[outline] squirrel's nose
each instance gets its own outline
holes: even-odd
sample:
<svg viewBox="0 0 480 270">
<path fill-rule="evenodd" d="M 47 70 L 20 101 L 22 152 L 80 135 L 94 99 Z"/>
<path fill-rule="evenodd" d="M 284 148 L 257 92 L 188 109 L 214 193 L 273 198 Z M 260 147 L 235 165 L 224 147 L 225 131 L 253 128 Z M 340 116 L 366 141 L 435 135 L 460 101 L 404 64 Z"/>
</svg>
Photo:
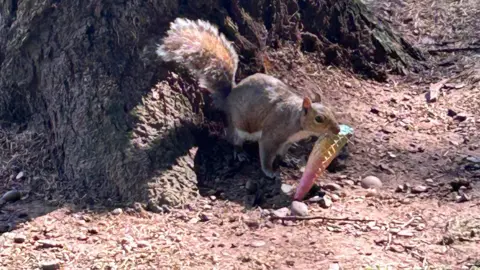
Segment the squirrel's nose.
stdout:
<svg viewBox="0 0 480 270">
<path fill-rule="evenodd" d="M 339 133 L 340 133 L 340 129 L 339 125 L 335 125 L 332 131 L 335 135 Z"/>
</svg>

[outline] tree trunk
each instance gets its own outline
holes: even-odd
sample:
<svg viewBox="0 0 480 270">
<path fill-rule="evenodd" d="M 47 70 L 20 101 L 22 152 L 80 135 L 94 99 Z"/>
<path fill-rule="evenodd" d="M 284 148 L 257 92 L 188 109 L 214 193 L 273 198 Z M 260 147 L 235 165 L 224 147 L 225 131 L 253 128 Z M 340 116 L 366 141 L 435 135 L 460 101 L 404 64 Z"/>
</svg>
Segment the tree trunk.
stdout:
<svg viewBox="0 0 480 270">
<path fill-rule="evenodd" d="M 301 1 L 283 0 L 185 1 L 72 1 L 0 0 L 0 115 L 4 122 L 21 123 L 47 134 L 50 152 L 59 175 L 58 188 L 68 197 L 76 196 L 93 200 L 130 201 L 134 200 L 149 201 L 152 208 L 164 203 L 174 204 L 183 203 L 198 192 L 197 179 L 212 180 L 218 176 L 231 177 L 229 152 L 220 150 L 226 143 L 210 135 L 215 123 L 210 121 L 220 114 L 208 109 L 208 97 L 201 93 L 189 75 L 174 66 L 160 63 L 154 53 L 154 48 L 173 19 L 179 16 L 204 19 L 215 23 L 235 44 L 237 51 L 242 55 L 238 78 L 264 71 L 262 54 L 267 46 L 277 47 L 286 41 L 299 42 L 304 50 L 314 50 L 324 55 L 326 62 L 338 64 L 375 78 L 384 78 L 386 69 L 406 70 L 419 67 L 417 60 L 422 60 L 421 54 L 377 20 L 359 2 L 343 0 Z"/>
</svg>

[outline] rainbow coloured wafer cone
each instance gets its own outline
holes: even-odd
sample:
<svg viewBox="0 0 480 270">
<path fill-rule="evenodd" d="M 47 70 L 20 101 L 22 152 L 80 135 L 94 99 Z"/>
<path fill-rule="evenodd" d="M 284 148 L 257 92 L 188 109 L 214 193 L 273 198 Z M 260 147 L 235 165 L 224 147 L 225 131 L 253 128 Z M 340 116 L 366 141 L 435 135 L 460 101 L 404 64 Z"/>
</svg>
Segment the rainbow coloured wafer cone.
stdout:
<svg viewBox="0 0 480 270">
<path fill-rule="evenodd" d="M 338 135 L 324 137 L 317 140 L 310 154 L 303 174 L 294 196 L 294 200 L 302 200 L 312 187 L 316 179 L 322 174 L 337 155 L 341 149 L 345 146 L 349 139 L 353 134 L 353 129 L 346 125 L 340 125 L 340 131 Z"/>
</svg>

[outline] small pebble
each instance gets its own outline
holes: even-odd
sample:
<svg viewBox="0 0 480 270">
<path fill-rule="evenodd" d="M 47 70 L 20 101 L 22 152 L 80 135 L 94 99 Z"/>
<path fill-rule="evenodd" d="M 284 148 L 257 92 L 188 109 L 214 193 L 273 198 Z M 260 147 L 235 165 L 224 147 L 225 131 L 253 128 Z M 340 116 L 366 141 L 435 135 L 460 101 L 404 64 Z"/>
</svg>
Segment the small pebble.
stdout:
<svg viewBox="0 0 480 270">
<path fill-rule="evenodd" d="M 352 180 L 344 180 L 344 183 L 347 185 L 351 186 L 355 186 L 355 182 Z"/>
<path fill-rule="evenodd" d="M 289 215 L 290 211 L 287 207 L 284 207 L 273 211 L 273 214 L 278 217 L 287 217 L 285 216 Z"/>
<path fill-rule="evenodd" d="M 333 204 L 331 198 L 327 195 L 325 195 L 319 203 L 319 204 L 321 207 L 327 209 L 325 208 L 330 208 L 332 205 Z"/>
<path fill-rule="evenodd" d="M 411 192 L 415 194 L 417 194 L 425 192 L 428 190 L 428 187 L 421 185 L 417 185 L 419 186 L 414 186 L 416 187 L 412 188 Z"/>
<path fill-rule="evenodd" d="M 420 231 L 424 230 L 425 228 L 425 224 L 421 223 L 417 225 L 416 229 Z"/>
<path fill-rule="evenodd" d="M 260 213 L 261 217 L 266 217 L 270 215 L 273 211 L 272 211 L 268 209 L 260 209 Z"/>
<path fill-rule="evenodd" d="M 462 122 L 466 120 L 467 118 L 468 117 L 464 114 L 462 113 L 460 113 L 454 116 L 454 120 L 456 120 L 460 122 Z"/>
<path fill-rule="evenodd" d="M 113 210 L 112 213 L 114 215 L 119 215 L 123 213 L 123 210 L 121 208 L 117 208 Z"/>
<path fill-rule="evenodd" d="M 141 248 L 145 248 L 150 246 L 149 242 L 145 241 L 138 241 L 137 243 L 137 247 Z"/>
<path fill-rule="evenodd" d="M 480 163 L 480 157 L 478 157 L 470 156 L 465 159 L 468 161 L 474 163 Z"/>
<path fill-rule="evenodd" d="M 368 197 L 376 197 L 378 195 L 378 191 L 374 188 L 371 188 L 370 190 L 369 188 L 365 196 Z"/>
<path fill-rule="evenodd" d="M 448 108 L 447 114 L 449 117 L 453 117 L 457 115 L 457 112 L 453 111 L 455 110 L 449 109 Z"/>
<path fill-rule="evenodd" d="M 404 199 L 400 199 L 399 202 L 402 204 L 410 204 L 411 202 L 411 200 L 407 198 L 402 198 Z"/>
<path fill-rule="evenodd" d="M 361 186 L 366 189 L 373 188 L 380 188 L 382 187 L 382 183 L 380 179 L 374 176 L 366 176 L 361 182 Z"/>
<path fill-rule="evenodd" d="M 44 261 L 46 262 L 41 262 L 39 266 L 40 266 L 40 269 L 45 270 L 55 270 L 60 269 L 60 262 L 56 261 Z"/>
<path fill-rule="evenodd" d="M 170 207 L 168 205 L 164 204 L 161 206 L 163 213 L 170 213 L 171 211 Z"/>
<path fill-rule="evenodd" d="M 199 218 L 195 217 L 193 218 L 191 218 L 188 222 L 188 223 L 193 224 L 195 224 L 199 222 L 201 220 Z"/>
<path fill-rule="evenodd" d="M 22 171 L 18 173 L 16 177 L 16 180 L 22 179 L 25 175 L 23 171 Z"/>
<path fill-rule="evenodd" d="M 388 151 L 388 155 L 392 158 L 396 158 L 398 156 L 394 154 L 395 153 L 389 152 Z"/>
<path fill-rule="evenodd" d="M 163 209 L 156 203 L 152 201 L 151 201 L 149 202 L 148 203 L 146 209 L 151 212 L 156 213 L 163 213 Z"/>
<path fill-rule="evenodd" d="M 404 186 L 402 185 L 398 185 L 396 189 L 395 188 L 395 192 L 399 193 L 404 192 Z"/>
<path fill-rule="evenodd" d="M 367 226 L 370 227 L 376 226 L 377 222 L 375 221 L 371 221 L 367 223 Z"/>
<path fill-rule="evenodd" d="M 254 240 L 256 241 L 252 241 L 250 245 L 250 246 L 255 247 L 261 247 L 266 245 L 266 242 L 259 240 Z"/>
<path fill-rule="evenodd" d="M 200 213 L 199 215 L 200 221 L 205 222 L 210 220 L 210 217 L 204 213 Z"/>
<path fill-rule="evenodd" d="M 21 192 L 17 190 L 11 190 L 7 192 L 0 198 L 0 201 L 9 202 L 13 202 L 21 199 Z"/>
<path fill-rule="evenodd" d="M 335 232 L 342 232 L 344 229 L 342 227 L 336 226 L 328 226 L 326 227 L 328 231 Z"/>
<path fill-rule="evenodd" d="M 337 263 L 333 263 L 332 265 L 331 263 L 328 270 L 339 270 L 341 269 L 339 264 Z"/>
<path fill-rule="evenodd" d="M 471 200 L 471 196 L 467 195 L 466 193 L 462 193 L 462 194 L 456 197 L 456 201 L 457 203 L 461 203 L 466 202 Z"/>
<path fill-rule="evenodd" d="M 454 84 L 456 83 L 447 83 L 443 86 L 446 88 L 455 89 L 460 89 L 466 86 L 466 84 L 464 83 Z"/>
<path fill-rule="evenodd" d="M 323 189 L 333 191 L 341 190 L 342 188 L 341 186 L 335 183 L 328 183 L 323 186 Z"/>
<path fill-rule="evenodd" d="M 395 245 L 391 245 L 389 248 L 389 250 L 395 252 L 399 253 L 403 253 L 405 250 L 405 248 L 399 245 L 393 244 Z"/>
<path fill-rule="evenodd" d="M 340 196 L 336 194 L 332 194 L 331 197 L 332 201 L 335 202 L 339 201 L 340 200 Z"/>
<path fill-rule="evenodd" d="M 281 189 L 284 194 L 291 195 L 293 193 L 294 189 L 295 188 L 291 185 L 286 184 L 282 184 L 281 187 Z"/>
<path fill-rule="evenodd" d="M 133 209 L 135 209 L 135 211 L 140 213 L 141 212 L 145 209 L 144 208 L 141 203 L 137 202 L 136 201 L 133 205 Z"/>
<path fill-rule="evenodd" d="M 87 233 L 94 234 L 98 234 L 98 232 L 99 232 L 97 228 L 93 227 L 89 228 L 87 231 L 89 232 Z"/>
<path fill-rule="evenodd" d="M 59 248 L 63 246 L 62 244 L 51 240 L 38 240 L 37 243 L 38 243 L 40 247 L 45 248 L 55 248 L 55 247 Z"/>
<path fill-rule="evenodd" d="M 410 231 L 406 230 L 401 230 L 403 231 L 399 231 L 397 234 L 397 235 L 407 237 L 411 237 L 415 235 Z"/>
<path fill-rule="evenodd" d="M 387 134 L 390 134 L 395 132 L 395 128 L 391 126 L 386 126 L 382 127 L 381 131 Z"/>
<path fill-rule="evenodd" d="M 261 227 L 260 226 L 260 224 L 258 220 L 252 219 L 248 219 L 244 220 L 245 223 L 248 227 L 253 229 Z"/>
<path fill-rule="evenodd" d="M 89 237 L 83 234 L 80 234 L 77 238 L 78 240 L 83 241 L 87 240 L 88 238 Z"/>
<path fill-rule="evenodd" d="M 297 201 L 293 201 L 291 207 L 291 209 L 292 215 L 301 216 L 307 216 L 308 214 L 308 207 L 305 203 Z"/>
<path fill-rule="evenodd" d="M 430 185 L 434 184 L 434 183 L 433 179 L 428 178 L 428 179 L 425 180 L 426 183 Z"/>
<path fill-rule="evenodd" d="M 26 236 L 21 234 L 19 234 L 14 237 L 14 242 L 20 244 L 20 243 L 24 243 L 26 240 Z"/>
<path fill-rule="evenodd" d="M 396 234 L 401 231 L 399 228 L 390 228 L 389 231 L 391 233 Z"/>
<path fill-rule="evenodd" d="M 307 200 L 310 202 L 318 202 L 322 200 L 322 197 L 321 197 L 317 195 L 317 196 L 312 197 Z"/>
</svg>

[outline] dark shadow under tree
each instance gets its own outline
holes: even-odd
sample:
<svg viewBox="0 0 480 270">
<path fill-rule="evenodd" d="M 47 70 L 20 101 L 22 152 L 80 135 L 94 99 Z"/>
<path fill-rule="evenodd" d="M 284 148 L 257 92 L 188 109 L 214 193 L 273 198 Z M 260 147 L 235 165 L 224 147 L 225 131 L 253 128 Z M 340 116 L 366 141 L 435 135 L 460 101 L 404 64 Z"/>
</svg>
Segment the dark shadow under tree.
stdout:
<svg viewBox="0 0 480 270">
<path fill-rule="evenodd" d="M 212 141 L 209 133 L 216 124 L 210 121 L 219 114 L 208 109 L 209 101 L 189 75 L 169 64 L 161 63 L 154 53 L 154 48 L 173 19 L 178 16 L 204 19 L 218 25 L 221 31 L 234 43 L 241 60 L 238 79 L 254 73 L 264 71 L 264 53 L 267 47 L 278 48 L 287 42 L 294 42 L 304 50 L 318 52 L 328 64 L 336 64 L 368 77 L 382 80 L 386 78 L 386 70 L 403 73 L 421 68 L 423 59 L 421 53 L 392 32 L 387 25 L 373 16 L 360 2 L 343 0 L 299 1 L 290 0 L 178 1 L 91 1 L 86 5 L 78 1 L 0 0 L 0 116 L 3 124 L 22 124 L 47 135 L 47 143 L 58 175 L 59 187 L 67 200 L 79 196 L 92 201 L 149 201 L 152 206 L 164 203 L 175 204 L 184 202 L 197 192 L 197 174 L 205 174 L 208 183 L 215 180 L 217 174 L 227 178 L 230 172 L 222 164 L 231 162 L 225 151 L 196 160 L 194 155 Z M 201 167 L 205 159 L 219 166 Z M 218 145 L 228 147 L 224 141 L 218 140 Z"/>
</svg>

